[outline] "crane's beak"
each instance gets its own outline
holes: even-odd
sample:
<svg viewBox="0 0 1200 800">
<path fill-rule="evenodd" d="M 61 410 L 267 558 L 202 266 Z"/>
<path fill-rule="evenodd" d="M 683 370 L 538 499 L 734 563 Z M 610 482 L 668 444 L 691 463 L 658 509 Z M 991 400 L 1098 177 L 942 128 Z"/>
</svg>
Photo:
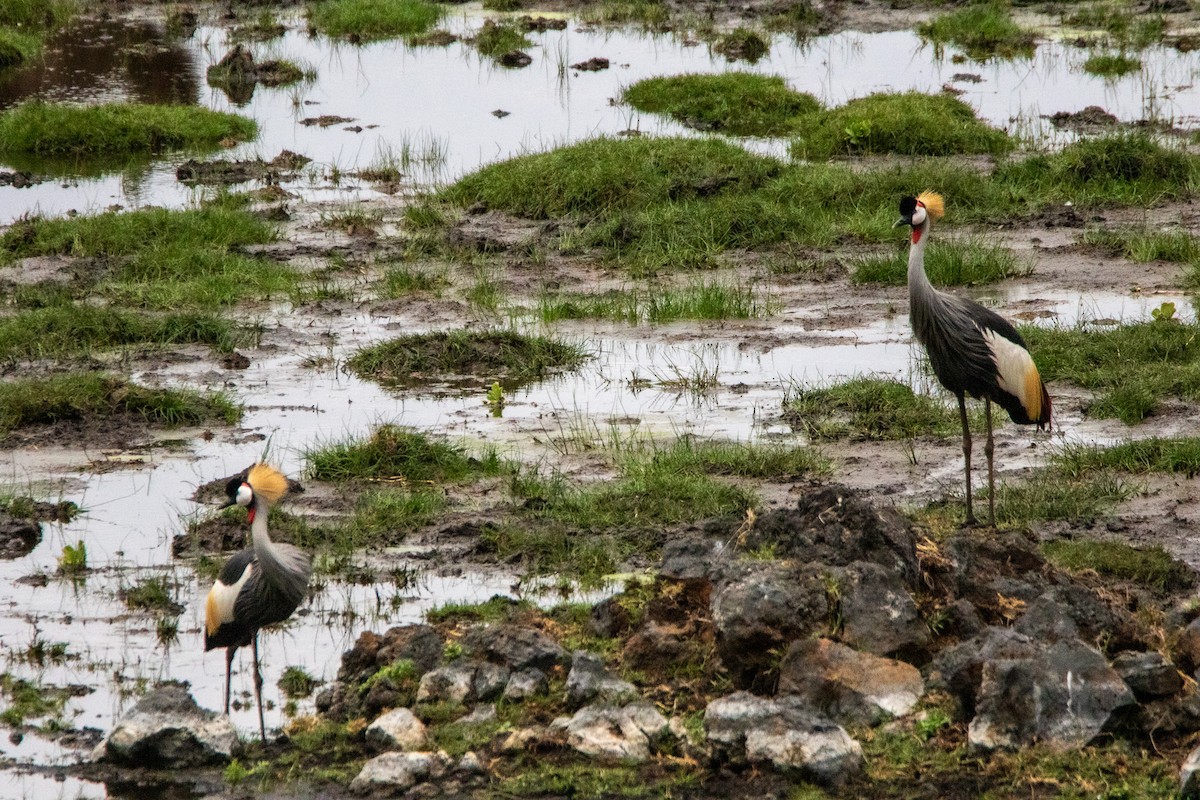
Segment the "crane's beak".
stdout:
<svg viewBox="0 0 1200 800">
<path fill-rule="evenodd" d="M 911 225 L 911 219 L 905 219 L 904 217 L 900 217 L 893 225 L 892 228 L 896 228 L 905 225 Z"/>
<path fill-rule="evenodd" d="M 236 504 L 236 499 L 230 498 L 220 505 L 218 509 L 224 509 L 232 506 Z"/>
</svg>

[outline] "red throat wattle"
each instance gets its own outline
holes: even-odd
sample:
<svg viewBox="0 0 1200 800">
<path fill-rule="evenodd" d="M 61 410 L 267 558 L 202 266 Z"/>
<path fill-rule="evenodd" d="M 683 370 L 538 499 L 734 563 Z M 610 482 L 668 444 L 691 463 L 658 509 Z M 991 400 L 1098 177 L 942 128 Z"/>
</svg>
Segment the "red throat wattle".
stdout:
<svg viewBox="0 0 1200 800">
<path fill-rule="evenodd" d="M 921 237 L 922 233 L 921 229 L 918 227 L 913 227 L 911 235 L 911 240 L 914 245 L 918 243 Z"/>
<path fill-rule="evenodd" d="M 252 507 L 248 509 L 248 522 L 253 523 L 255 516 L 256 509 Z"/>
</svg>

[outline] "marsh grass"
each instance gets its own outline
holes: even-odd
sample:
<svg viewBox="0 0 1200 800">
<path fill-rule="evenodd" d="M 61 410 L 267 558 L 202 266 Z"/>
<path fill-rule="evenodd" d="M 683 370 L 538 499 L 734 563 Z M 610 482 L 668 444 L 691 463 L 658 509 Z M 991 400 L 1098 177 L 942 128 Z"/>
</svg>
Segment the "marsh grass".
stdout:
<svg viewBox="0 0 1200 800">
<path fill-rule="evenodd" d="M 283 671 L 278 681 L 278 687 L 285 696 L 292 699 L 298 699 L 310 696 L 316 686 L 320 685 L 321 681 L 315 678 L 302 667 L 290 666 Z"/>
<path fill-rule="evenodd" d="M 720 74 L 691 74 L 643 79 L 625 89 L 620 99 L 641 111 L 666 115 L 690 127 L 721 132 L 736 136 L 779 136 L 787 134 L 795 128 L 798 116 L 816 111 L 821 106 L 812 95 L 792 90 L 783 78 L 739 72 L 729 72 Z"/>
<path fill-rule="evenodd" d="M 1090 570 L 1105 578 L 1132 582 L 1160 592 L 1186 590 L 1195 586 L 1196 574 L 1184 564 L 1171 556 L 1160 546 L 1136 547 L 1120 542 L 1075 540 L 1057 540 L 1044 543 L 1042 548 L 1048 560 L 1060 568 L 1075 572 Z"/>
<path fill-rule="evenodd" d="M 1024 524 L 1035 521 L 1066 520 L 1085 522 L 1094 520 L 1110 512 L 1119 504 L 1137 493 L 1139 488 L 1109 471 L 1095 471 L 1077 478 L 1068 478 L 1052 468 L 1025 480 L 1014 482 L 1002 481 L 997 484 L 995 509 L 997 522 L 1003 524 Z M 986 485 L 975 495 L 976 509 L 984 508 L 987 496 Z"/>
<path fill-rule="evenodd" d="M 14 29 L 0 27 L 0 72 L 8 68 L 18 66 L 32 60 L 40 51 L 42 44 L 42 39 L 38 35 Z"/>
<path fill-rule="evenodd" d="M 366 492 L 357 499 L 352 517 L 347 524 L 352 535 L 363 537 L 363 545 L 378 546 L 385 543 L 397 543 L 406 538 L 407 534 L 432 522 L 448 505 L 445 495 L 433 490 L 426 490 L 417 484 L 415 490 L 387 489 Z M 478 468 L 472 471 L 482 474 L 487 472 L 487 466 L 480 461 Z"/>
<path fill-rule="evenodd" d="M 162 612 L 174 615 L 181 614 L 185 607 L 174 599 L 174 588 L 169 580 L 164 576 L 157 576 L 145 579 L 133 586 L 123 589 L 120 593 L 123 600 L 130 609 L 157 612 Z"/>
<path fill-rule="evenodd" d="M 28 62 L 40 52 L 45 38 L 50 33 L 66 25 L 79 10 L 79 4 L 74 0 L 5 0 L 0 6 L 0 70 Z"/>
<path fill-rule="evenodd" d="M 1165 18 L 1159 14 L 1131 13 L 1129 6 L 1121 3 L 1081 5 L 1064 17 L 1063 24 L 1070 26 L 1104 31 L 1108 36 L 1109 43 L 1124 48 L 1139 50 L 1162 41 L 1166 30 Z"/>
<path fill-rule="evenodd" d="M 1084 445 L 1068 445 L 1055 455 L 1053 460 L 1056 467 L 1069 477 L 1078 477 L 1097 470 L 1113 470 L 1126 473 L 1141 474 L 1154 472 L 1181 473 L 1190 478 L 1200 474 L 1200 438 L 1192 437 L 1151 438 L 1133 440 L 1112 446 Z"/>
<path fill-rule="evenodd" d="M 131 383 L 122 378 L 100 373 L 64 374 L 45 378 L 25 378 L 0 382 L 0 433 L 5 434 L 24 427 L 68 420 L 91 420 L 131 414 L 154 424 L 170 426 L 207 423 L 233 424 L 241 418 L 242 410 L 223 394 L 206 395 L 191 390 L 150 388 Z"/>
<path fill-rule="evenodd" d="M 487 20 L 474 38 L 475 47 L 484 56 L 495 58 L 514 50 L 522 50 L 533 46 L 533 42 L 529 39 L 515 23 L 499 22 L 492 20 Z"/>
<path fill-rule="evenodd" d="M 959 99 L 943 94 L 931 95 L 917 92 L 875 94 L 851 100 L 842 106 L 813 113 L 798 119 L 796 137 L 790 148 L 794 158 L 825 159 L 831 156 L 873 153 L 894 153 L 907 155 L 944 156 L 981 153 L 1001 154 L 1013 149 L 1013 142 L 1004 132 L 991 127 L 977 117 L 973 108 Z"/>
<path fill-rule="evenodd" d="M 321 0 L 308 5 L 308 16 L 310 23 L 319 33 L 335 38 L 346 37 L 364 40 L 375 40 L 418 35 L 429 31 L 445 14 L 445 7 L 423 0 Z"/>
<path fill-rule="evenodd" d="M 666 28 L 669 22 L 670 12 L 667 6 L 659 0 L 601 0 L 597 5 L 588 4 L 580 10 L 580 19 L 591 24 L 637 24 L 649 30 L 661 30 Z"/>
<path fill-rule="evenodd" d="M 1082 244 L 1100 249 L 1112 255 L 1124 257 L 1136 262 L 1165 261 L 1171 262 L 1200 263 L 1200 238 L 1183 230 L 1151 230 L 1147 228 L 1094 228 L 1085 232 L 1079 240 Z"/>
<path fill-rule="evenodd" d="M 783 404 L 784 417 L 793 428 L 816 440 L 857 439 L 909 439 L 925 436 L 961 436 L 962 429 L 958 409 L 933 397 L 916 394 L 908 385 L 891 379 L 857 378 L 822 388 L 795 388 L 786 395 Z M 977 409 L 970 412 L 973 427 L 983 424 L 982 413 Z"/>
<path fill-rule="evenodd" d="M 1141 60 L 1124 54 L 1098 54 L 1089 57 L 1083 64 L 1083 70 L 1090 74 L 1104 77 L 1113 78 L 1122 76 L 1139 71 L 1142 66 Z"/>
<path fill-rule="evenodd" d="M 672 470 L 682 474 L 701 474 L 762 479 L 781 480 L 816 475 L 828 475 L 832 469 L 829 460 L 814 448 L 715 440 L 698 440 L 691 437 L 683 437 L 667 447 L 660 447 L 653 452 L 652 458 L 658 468 Z"/>
<path fill-rule="evenodd" d="M 487 452 L 480 458 L 469 457 L 464 449 L 441 440 L 431 439 L 423 434 L 386 423 L 378 428 L 368 439 L 329 444 L 306 451 L 307 473 L 312 479 L 339 482 L 353 480 L 379 480 L 416 483 L 453 482 L 474 476 L 499 475 L 508 468 L 494 451 Z M 380 507 L 391 503 L 390 497 L 379 502 Z"/>
<path fill-rule="evenodd" d="M 654 288 L 612 291 L 599 294 L 563 293 L 554 295 L 544 294 L 538 299 L 537 314 L 545 323 L 566 319 L 604 319 L 635 324 L 643 322 L 662 323 L 685 319 L 694 320 L 748 319 L 768 317 L 778 310 L 778 304 L 769 297 L 764 298 L 751 286 L 700 281 L 678 289 Z"/>
<path fill-rule="evenodd" d="M 257 135 L 257 124 L 248 118 L 195 106 L 179 106 L 125 103 L 80 106 L 34 101 L 28 101 L 14 108 L 0 113 L 0 153 L 59 157 L 63 156 L 80 157 L 156 152 L 184 148 L 215 148 L 224 140 L 246 141 Z"/>
<path fill-rule="evenodd" d="M 723 55 L 729 61 L 744 60 L 752 64 L 756 63 L 770 52 L 770 42 L 755 30 L 740 26 L 726 33 L 717 35 L 715 40 L 711 45 L 713 52 Z"/>
<path fill-rule="evenodd" d="M 397 298 L 420 292 L 428 292 L 437 295 L 450 285 L 445 273 L 405 264 L 390 266 L 384 273 L 380 286 L 379 295 L 384 298 Z"/>
<path fill-rule="evenodd" d="M 205 314 L 178 314 L 156 315 L 125 311 L 109 307 L 57 305 L 23 311 L 0 318 L 0 359 L 39 358 L 59 358 L 118 348 L 137 346 L 165 347 L 182 344 L 206 344 L 221 352 L 228 352 L 241 345 L 256 344 L 258 331 L 237 327 L 227 319 Z"/>
<path fill-rule="evenodd" d="M 1015 277 L 1028 276 L 1032 271 L 1032 265 L 1020 259 L 1008 248 L 976 239 L 949 241 L 934 239 L 927 248 L 925 270 L 933 284 L 939 286 L 960 286 L 985 285 Z M 905 285 L 907 278 L 908 261 L 906 246 L 889 256 L 880 254 L 860 257 L 852 262 L 851 279 L 857 283 L 878 283 L 890 285 Z"/>
<path fill-rule="evenodd" d="M 1115 417 L 1128 424 L 1136 424 L 1152 414 L 1164 397 L 1176 397 L 1186 400 L 1200 399 L 1200 326 L 1171 319 L 1165 319 L 1119 326 L 1105 330 L 1085 328 L 1044 328 L 1023 325 L 1021 331 L 1045 380 L 1064 380 L 1095 392 L 1096 398 L 1085 410 L 1092 417 Z"/>
<path fill-rule="evenodd" d="M 6 700 L 4 709 L 0 714 L 0 721 L 11 728 L 18 730 L 38 719 L 46 719 L 45 729 L 52 732 L 64 713 L 70 696 L 68 690 L 44 686 L 6 673 L 0 674 L 0 693 Z"/>
<path fill-rule="evenodd" d="M 1032 56 L 1035 48 L 1035 37 L 1033 33 L 1020 28 L 1012 18 L 1006 6 L 999 2 L 983 2 L 943 14 L 928 22 L 917 25 L 917 34 L 938 44 L 952 44 L 960 48 L 971 58 L 977 60 L 986 60 L 993 57 L 1008 58 Z"/>
<path fill-rule="evenodd" d="M 555 371 L 576 369 L 588 359 L 587 353 L 578 345 L 540 336 L 527 336 L 509 330 L 477 331 L 461 329 L 423 334 L 411 334 L 359 350 L 347 362 L 347 367 L 361 377 L 389 384 L 401 384 L 443 379 L 471 377 L 487 385 L 498 378 L 510 388 L 516 385 L 541 379 Z"/>
<path fill-rule="evenodd" d="M 696 771 L 679 765 L 666 767 L 649 780 L 633 765 L 600 765 L 589 763 L 562 763 L 545 759 L 536 759 L 509 774 L 502 772 L 498 775 L 497 789 L 503 796 L 518 797 L 568 796 L 582 800 L 600 800 L 604 798 L 629 798 L 686 796 L 695 790 L 700 778 Z"/>
</svg>

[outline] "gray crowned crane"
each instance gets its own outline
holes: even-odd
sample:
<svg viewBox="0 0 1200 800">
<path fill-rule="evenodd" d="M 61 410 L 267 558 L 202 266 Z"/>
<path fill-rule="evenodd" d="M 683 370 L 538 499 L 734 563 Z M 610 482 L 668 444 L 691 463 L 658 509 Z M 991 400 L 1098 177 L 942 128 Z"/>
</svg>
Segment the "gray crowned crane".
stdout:
<svg viewBox="0 0 1200 800">
<path fill-rule="evenodd" d="M 311 575 L 311 556 L 293 545 L 272 542 L 268 532 L 269 507 L 280 500 L 287 492 L 287 478 L 270 466 L 260 463 L 250 468 L 245 476 L 231 479 L 226 488 L 228 499 L 222 508 L 237 504 L 248 508 L 248 518 L 251 524 L 252 545 L 231 557 L 225 564 L 207 597 L 206 606 L 205 651 L 220 647 L 226 647 L 225 715 L 229 715 L 231 667 L 234 654 L 239 647 L 252 646 L 254 663 L 254 691 L 258 709 L 261 738 L 266 741 L 261 691 L 263 683 L 257 645 L 258 631 L 263 627 L 287 620 L 304 599 Z"/>
<path fill-rule="evenodd" d="M 1000 405 L 1017 424 L 1036 424 L 1041 431 L 1051 423 L 1051 399 L 1024 341 L 1013 325 L 991 310 L 971 300 L 942 292 L 932 287 L 924 268 L 924 255 L 932 222 L 944 216 L 944 199 L 933 191 L 904 197 L 900 200 L 900 218 L 894 226 L 911 226 L 911 242 L 907 272 L 910 303 L 910 322 L 916 338 L 926 349 L 933 371 L 941 384 L 957 397 L 962 425 L 966 491 L 966 525 L 975 524 L 971 487 L 971 461 L 972 443 L 965 403 L 965 395 L 984 400 L 987 424 L 985 451 L 988 464 L 988 508 L 990 525 L 995 526 L 994 500 L 995 496 L 993 456 L 992 403 Z"/>
</svg>

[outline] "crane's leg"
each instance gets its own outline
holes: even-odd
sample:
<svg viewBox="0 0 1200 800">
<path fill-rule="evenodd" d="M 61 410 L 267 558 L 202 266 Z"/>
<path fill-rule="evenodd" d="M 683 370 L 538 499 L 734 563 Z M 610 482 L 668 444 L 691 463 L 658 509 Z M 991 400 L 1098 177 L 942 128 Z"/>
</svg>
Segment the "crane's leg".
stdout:
<svg viewBox="0 0 1200 800">
<path fill-rule="evenodd" d="M 963 444 L 962 449 L 964 454 L 965 468 L 966 507 L 965 525 L 974 525 L 976 521 L 973 511 L 971 485 L 971 460 L 972 444 L 967 413 L 965 405 L 965 397 L 961 392 L 958 396 L 958 402 L 963 432 Z"/>
<path fill-rule="evenodd" d="M 264 716 L 261 691 L 262 693 L 263 680 L 260 667 L 257 640 L 257 631 L 255 631 L 252 641 L 254 666 L 254 688 L 260 726 L 260 734 L 262 742 L 266 744 Z"/>
<path fill-rule="evenodd" d="M 989 525 L 995 529 L 995 492 L 993 458 L 994 450 L 991 401 L 985 398 L 985 407 L 987 426 L 987 437 L 985 445 L 985 451 L 988 469 L 988 487 Z"/>
<path fill-rule="evenodd" d="M 237 647 L 226 647 L 226 675 L 224 701 L 224 712 L 227 717 L 230 713 L 231 691 L 231 666 Z"/>
</svg>

